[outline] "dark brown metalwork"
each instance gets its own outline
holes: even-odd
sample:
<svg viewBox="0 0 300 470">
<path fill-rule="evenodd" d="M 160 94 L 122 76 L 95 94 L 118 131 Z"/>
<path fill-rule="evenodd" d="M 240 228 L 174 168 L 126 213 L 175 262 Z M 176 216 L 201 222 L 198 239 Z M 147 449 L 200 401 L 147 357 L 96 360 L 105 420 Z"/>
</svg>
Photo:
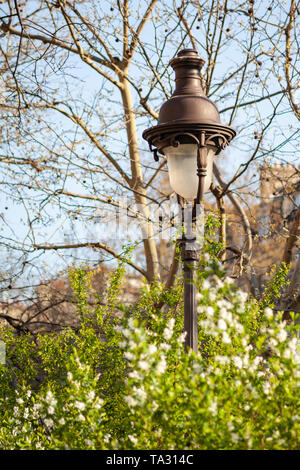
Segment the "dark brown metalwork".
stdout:
<svg viewBox="0 0 300 470">
<path fill-rule="evenodd" d="M 207 159 L 207 146 L 215 146 L 217 155 L 228 145 L 236 133 L 231 127 L 221 124 L 219 115 L 216 105 L 206 97 L 201 86 L 201 68 L 205 62 L 200 57 L 195 49 L 185 49 L 178 53 L 177 57 L 173 58 L 170 63 L 175 72 L 176 88 L 170 99 L 163 104 L 160 110 L 157 125 L 144 131 L 143 138 L 148 141 L 150 149 L 154 154 L 154 160 L 159 160 L 158 153 L 164 155 L 164 148 L 185 143 L 196 143 L 198 148 L 197 155 L 197 172 L 199 179 L 199 184 L 196 198 L 193 204 L 191 217 L 192 221 L 191 234 L 195 231 L 196 213 L 197 205 L 201 203 L 204 189 L 204 179 L 206 175 Z M 184 231 L 180 243 L 184 274 L 184 329 L 187 333 L 186 340 L 186 348 L 190 348 L 197 353 L 198 347 L 197 317 L 195 277 L 195 269 L 199 259 L 199 246 L 194 235 L 188 238 Z"/>
<path fill-rule="evenodd" d="M 181 257 L 183 262 L 184 284 L 184 331 L 186 332 L 185 343 L 185 348 L 191 348 L 194 352 L 198 352 L 198 320 L 197 315 L 196 292 L 196 268 L 199 260 L 200 246 L 196 239 L 190 240 L 183 238 L 179 242 Z"/>
<path fill-rule="evenodd" d="M 163 148 L 172 144 L 172 140 L 176 134 L 180 135 L 180 143 L 188 143 L 195 140 L 191 138 L 191 134 L 200 141 L 204 131 L 205 139 L 204 145 L 214 145 L 217 150 L 217 154 L 224 149 L 236 134 L 234 130 L 230 126 L 222 125 L 220 121 L 220 117 L 216 105 L 204 95 L 201 85 L 201 68 L 205 61 L 199 57 L 197 51 L 190 49 L 186 49 L 179 52 L 178 56 L 169 62 L 175 72 L 175 76 L 176 88 L 170 99 L 163 104 L 159 112 L 158 125 L 148 129 L 143 132 L 143 138 L 147 140 L 151 150 L 154 146 L 157 152 L 163 154 Z"/>
</svg>

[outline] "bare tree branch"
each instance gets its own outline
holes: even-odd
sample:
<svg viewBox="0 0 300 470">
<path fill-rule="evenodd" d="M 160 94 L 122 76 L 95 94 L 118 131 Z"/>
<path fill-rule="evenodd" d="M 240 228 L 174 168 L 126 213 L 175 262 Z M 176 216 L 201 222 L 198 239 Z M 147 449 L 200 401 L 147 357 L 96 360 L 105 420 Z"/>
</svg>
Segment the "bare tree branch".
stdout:
<svg viewBox="0 0 300 470">
<path fill-rule="evenodd" d="M 89 248 L 95 248 L 104 250 L 115 258 L 123 261 L 132 267 L 143 275 L 148 281 L 149 279 L 148 273 L 143 269 L 131 261 L 123 257 L 123 255 L 118 253 L 107 245 L 103 243 L 97 242 L 90 242 L 86 243 L 73 244 L 57 245 L 34 245 L 34 248 L 40 250 L 52 250 L 71 249 L 84 248 L 82 247 Z"/>
<path fill-rule="evenodd" d="M 296 9 L 296 0 L 291 0 L 291 3 L 289 17 L 289 21 L 287 27 L 285 28 L 286 42 L 285 66 L 285 74 L 287 86 L 287 89 L 291 105 L 292 108 L 296 117 L 300 120 L 300 112 L 299 107 L 296 102 L 293 90 L 291 79 L 291 63 L 292 59 L 291 54 L 291 34 L 295 19 Z"/>
</svg>

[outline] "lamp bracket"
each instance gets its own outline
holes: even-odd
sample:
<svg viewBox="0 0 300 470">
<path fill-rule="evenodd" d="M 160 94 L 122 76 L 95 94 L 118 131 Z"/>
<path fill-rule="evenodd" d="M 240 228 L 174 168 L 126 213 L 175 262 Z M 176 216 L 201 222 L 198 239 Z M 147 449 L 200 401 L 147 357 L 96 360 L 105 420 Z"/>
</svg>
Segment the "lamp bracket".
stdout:
<svg viewBox="0 0 300 470">
<path fill-rule="evenodd" d="M 196 239 L 197 238 L 191 239 L 187 239 L 183 237 L 184 238 L 182 238 L 178 240 L 181 254 L 182 261 L 197 261 L 199 260 L 200 252 L 200 245 Z"/>
</svg>

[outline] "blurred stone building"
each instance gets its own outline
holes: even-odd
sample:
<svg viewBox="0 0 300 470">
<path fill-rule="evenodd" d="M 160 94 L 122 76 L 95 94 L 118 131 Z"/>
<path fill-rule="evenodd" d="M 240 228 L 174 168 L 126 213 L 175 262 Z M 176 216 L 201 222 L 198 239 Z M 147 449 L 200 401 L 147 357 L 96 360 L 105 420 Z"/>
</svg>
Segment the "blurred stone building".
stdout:
<svg viewBox="0 0 300 470">
<path fill-rule="evenodd" d="M 80 324 L 80 318 L 76 310 L 76 306 L 73 292 L 68 277 L 61 277 L 46 282 L 42 280 L 33 293 L 32 297 L 27 305 L 17 302 L 10 301 L 0 303 L 0 325 L 9 324 L 15 328 L 17 332 L 25 332 L 28 330 L 35 333 L 40 332 L 47 332 L 58 331 L 66 327 L 79 328 Z M 106 290 L 112 270 L 102 263 L 99 268 L 92 270 L 91 285 L 89 292 L 88 303 L 93 308 L 98 303 L 104 305 L 106 302 Z M 140 294 L 140 290 L 143 285 L 142 277 L 127 272 L 120 290 L 120 295 L 119 302 L 127 306 L 134 304 L 138 299 Z"/>
<path fill-rule="evenodd" d="M 300 204 L 300 169 L 290 164 L 276 164 L 272 166 L 265 164 L 260 169 L 260 203 L 257 210 L 257 219 L 258 225 L 257 230 L 259 243 L 257 249 L 256 260 L 256 264 L 264 269 L 266 264 L 276 262 L 278 265 L 282 259 L 285 243 Z M 286 289 L 285 296 L 285 304 L 286 309 L 300 312 L 300 243 L 299 236 L 292 252 L 292 267 L 290 275 L 290 287 Z"/>
</svg>

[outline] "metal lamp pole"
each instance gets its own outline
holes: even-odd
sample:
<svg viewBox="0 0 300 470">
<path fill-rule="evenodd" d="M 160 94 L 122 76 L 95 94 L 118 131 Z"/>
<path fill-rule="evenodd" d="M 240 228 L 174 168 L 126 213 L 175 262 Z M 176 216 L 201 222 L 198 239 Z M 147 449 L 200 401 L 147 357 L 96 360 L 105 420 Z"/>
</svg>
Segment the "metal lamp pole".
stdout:
<svg viewBox="0 0 300 470">
<path fill-rule="evenodd" d="M 181 256 L 183 263 L 184 285 L 184 330 L 186 333 L 185 344 L 186 348 L 190 348 L 196 353 L 198 349 L 198 320 L 197 315 L 196 292 L 195 276 L 197 264 L 199 260 L 200 247 L 196 239 L 192 240 L 183 239 L 179 240 Z"/>
<path fill-rule="evenodd" d="M 183 221 L 186 229 L 179 241 L 184 274 L 184 330 L 186 334 L 185 346 L 197 352 L 198 348 L 198 334 L 196 296 L 195 275 L 196 266 L 199 259 L 200 246 L 196 238 L 196 222 L 197 210 L 202 201 L 204 192 L 210 187 L 212 173 L 213 157 L 221 152 L 236 134 L 233 128 L 221 124 L 219 114 L 215 104 L 206 97 L 201 86 L 201 75 L 200 71 L 204 61 L 194 49 L 185 49 L 169 62 L 175 72 L 176 88 L 170 99 L 163 104 L 160 111 L 157 125 L 143 131 L 143 138 L 148 141 L 150 149 L 154 154 L 154 160 L 159 161 L 158 153 L 167 156 L 169 169 L 170 184 L 179 197 L 180 204 L 183 210 L 186 201 L 192 201 L 191 209 L 188 213 L 188 220 Z"/>
</svg>

